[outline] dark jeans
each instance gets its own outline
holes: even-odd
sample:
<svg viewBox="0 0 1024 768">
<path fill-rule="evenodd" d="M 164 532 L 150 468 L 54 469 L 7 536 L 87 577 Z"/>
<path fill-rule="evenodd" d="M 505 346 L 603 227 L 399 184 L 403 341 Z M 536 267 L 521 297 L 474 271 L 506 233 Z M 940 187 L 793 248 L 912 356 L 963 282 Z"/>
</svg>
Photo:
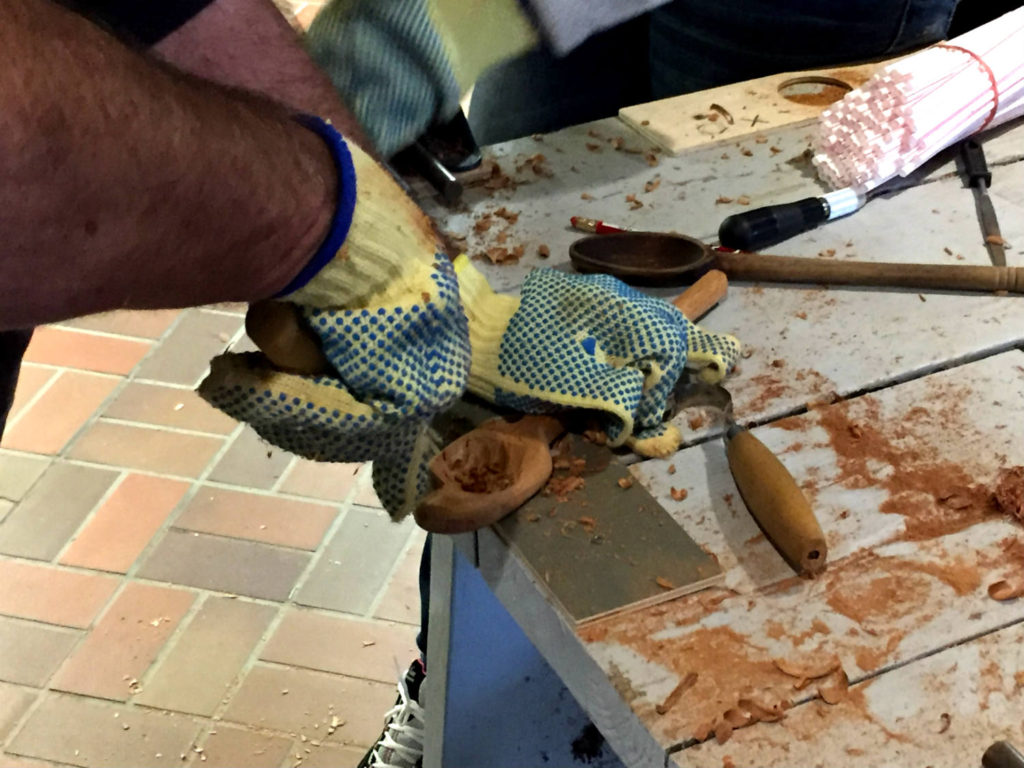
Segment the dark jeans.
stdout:
<svg viewBox="0 0 1024 768">
<path fill-rule="evenodd" d="M 32 335 L 32 329 L 27 330 L 0 331 L 0 437 L 2 437 L 8 413 L 12 404 L 23 354 Z"/>
<path fill-rule="evenodd" d="M 469 118 L 477 142 L 484 145 L 614 115 L 620 107 L 786 71 L 838 65 L 899 53 L 944 38 L 958 0 L 733 0 L 725 3 L 706 0 L 675 0 L 645 16 L 594 37 L 560 60 L 541 48 L 490 69 L 475 86 Z"/>
</svg>

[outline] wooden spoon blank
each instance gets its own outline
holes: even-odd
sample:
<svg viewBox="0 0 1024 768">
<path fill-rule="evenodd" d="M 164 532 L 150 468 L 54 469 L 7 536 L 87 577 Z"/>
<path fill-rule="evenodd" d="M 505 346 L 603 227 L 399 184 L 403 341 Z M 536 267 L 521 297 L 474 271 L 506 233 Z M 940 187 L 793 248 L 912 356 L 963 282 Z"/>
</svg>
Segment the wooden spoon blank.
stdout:
<svg viewBox="0 0 1024 768">
<path fill-rule="evenodd" d="M 560 421 L 550 416 L 529 415 L 511 423 L 500 419 L 487 422 L 449 444 L 431 463 L 430 467 L 438 487 L 421 501 L 414 514 L 417 523 L 427 531 L 438 533 L 459 533 L 471 531 L 493 524 L 522 505 L 545 485 L 553 470 L 549 444 L 565 430 Z"/>
</svg>

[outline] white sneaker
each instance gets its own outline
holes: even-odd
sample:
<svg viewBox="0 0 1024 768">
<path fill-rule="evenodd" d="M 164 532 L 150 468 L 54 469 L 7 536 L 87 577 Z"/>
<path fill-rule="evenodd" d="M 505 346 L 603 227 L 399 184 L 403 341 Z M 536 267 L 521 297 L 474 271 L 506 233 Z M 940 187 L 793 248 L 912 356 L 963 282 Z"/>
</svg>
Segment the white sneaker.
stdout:
<svg viewBox="0 0 1024 768">
<path fill-rule="evenodd" d="M 424 711 L 420 703 L 420 688 L 425 676 L 425 671 L 421 662 L 416 659 L 398 683 L 398 696 L 395 706 L 385 714 L 385 727 L 377 742 L 364 757 L 356 768 L 421 768 L 425 735 Z"/>
</svg>

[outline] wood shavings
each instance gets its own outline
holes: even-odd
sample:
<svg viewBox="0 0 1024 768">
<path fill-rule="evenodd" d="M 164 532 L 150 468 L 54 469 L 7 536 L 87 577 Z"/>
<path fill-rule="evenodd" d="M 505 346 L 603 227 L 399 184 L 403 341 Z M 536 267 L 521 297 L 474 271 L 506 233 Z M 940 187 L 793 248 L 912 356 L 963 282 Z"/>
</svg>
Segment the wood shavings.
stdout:
<svg viewBox="0 0 1024 768">
<path fill-rule="evenodd" d="M 676 704 L 683 694 L 697 682 L 698 674 L 691 671 L 685 675 L 682 679 L 668 695 L 663 702 L 656 705 L 656 712 L 660 715 L 664 715 Z"/>
<path fill-rule="evenodd" d="M 795 317 L 802 320 L 806 320 L 808 316 L 806 312 L 800 311 L 802 312 L 799 312 L 795 313 Z"/>
<path fill-rule="evenodd" d="M 710 110 L 721 115 L 729 125 L 734 124 L 734 119 L 730 112 L 724 107 L 716 103 L 712 103 L 709 108 Z M 716 119 L 718 115 L 708 115 L 709 119 Z"/>
<path fill-rule="evenodd" d="M 547 483 L 543 492 L 547 496 L 554 495 L 559 502 L 564 502 L 568 500 L 568 495 L 573 492 L 582 489 L 585 483 L 583 477 L 570 475 L 568 476 L 552 477 Z"/>
<path fill-rule="evenodd" d="M 740 150 L 741 155 L 745 156 L 746 157 L 750 157 L 754 154 L 753 153 L 749 148 L 743 147 Z"/>
<path fill-rule="evenodd" d="M 647 193 L 653 192 L 655 190 L 659 187 L 661 183 L 661 178 L 659 174 L 645 183 L 644 187 L 644 191 Z"/>
<path fill-rule="evenodd" d="M 695 431 L 699 429 L 704 426 L 705 422 L 705 416 L 702 414 L 696 414 L 698 415 L 691 416 L 688 420 L 688 425 L 690 429 Z"/>
<path fill-rule="evenodd" d="M 662 577 L 656 577 L 655 580 L 656 584 L 661 588 L 667 590 L 671 590 L 675 588 L 675 585 L 669 580 Z"/>
<path fill-rule="evenodd" d="M 500 246 L 496 246 L 487 249 L 483 254 L 478 254 L 477 258 L 486 258 L 494 264 L 498 265 L 508 263 L 515 263 L 518 259 L 514 252 L 505 247 Z"/>
<path fill-rule="evenodd" d="M 834 672 L 823 682 L 817 685 L 818 693 L 822 700 L 831 705 L 837 704 L 844 700 L 848 697 L 849 681 L 844 669 L 840 668 Z"/>
<path fill-rule="evenodd" d="M 798 659 L 777 658 L 772 660 L 775 667 L 791 677 L 813 679 L 823 677 L 840 668 L 840 659 L 834 654 L 825 658 L 810 656 Z"/>
<path fill-rule="evenodd" d="M 782 151 L 783 150 L 778 147 L 773 145 L 768 148 L 773 155 L 781 153 Z"/>
<path fill-rule="evenodd" d="M 585 145 L 587 150 L 591 152 L 599 152 L 603 150 L 600 144 L 593 143 L 588 141 Z"/>
<path fill-rule="evenodd" d="M 1024 523 L 1024 465 L 1001 469 L 997 477 L 993 493 L 996 504 L 1003 513 L 1014 517 Z"/>
<path fill-rule="evenodd" d="M 594 196 L 586 192 L 582 192 L 580 196 L 581 199 L 584 200 L 590 201 L 595 199 Z"/>
<path fill-rule="evenodd" d="M 504 205 L 493 212 L 493 215 L 503 219 L 510 224 L 513 224 L 517 222 L 520 214 L 517 212 L 510 211 Z"/>
<path fill-rule="evenodd" d="M 677 472 L 676 467 L 674 464 L 670 464 L 668 467 L 667 471 L 669 475 L 673 475 Z"/>
<path fill-rule="evenodd" d="M 951 716 L 947 713 L 943 712 L 940 716 L 940 723 L 939 730 L 936 732 L 941 735 L 945 733 L 949 730 L 951 723 Z"/>
<path fill-rule="evenodd" d="M 505 173 L 496 161 L 493 166 L 490 178 L 484 182 L 484 187 L 491 191 L 509 188 L 514 189 L 516 185 L 513 179 Z"/>
<path fill-rule="evenodd" d="M 634 482 L 632 478 L 628 477 L 622 477 L 617 480 L 618 486 L 623 489 L 628 489 L 632 487 Z"/>
<path fill-rule="evenodd" d="M 624 198 L 630 205 L 630 210 L 635 210 L 640 208 L 644 205 L 642 201 L 638 200 L 634 194 L 629 194 Z"/>
<path fill-rule="evenodd" d="M 715 725 L 714 729 L 714 733 L 716 740 L 720 745 L 726 743 L 732 735 L 734 728 L 728 721 L 722 720 Z"/>
<path fill-rule="evenodd" d="M 553 172 L 546 166 L 547 160 L 545 155 L 541 153 L 537 153 L 528 157 L 516 166 L 517 173 L 529 168 L 536 175 L 549 178 L 554 176 Z"/>
<path fill-rule="evenodd" d="M 718 204 L 727 204 L 732 203 L 734 199 L 731 197 L 721 195 L 716 198 L 715 203 Z"/>
<path fill-rule="evenodd" d="M 652 167 L 659 165 L 659 160 L 657 154 L 654 152 L 647 152 L 645 155 L 645 159 L 648 165 Z"/>
<path fill-rule="evenodd" d="M 985 241 L 987 244 L 1000 245 L 1006 246 L 1007 244 L 1006 240 L 1000 236 L 996 235 L 989 235 L 985 237 Z"/>
<path fill-rule="evenodd" d="M 1014 582 L 1007 580 L 999 580 L 989 585 L 988 590 L 989 597 L 998 601 L 1005 601 L 1014 599 L 1024 595 L 1024 581 L 1019 581 Z"/>
<path fill-rule="evenodd" d="M 755 143 L 759 144 L 763 144 L 767 143 L 767 139 L 764 135 L 760 135 L 755 137 Z"/>
<path fill-rule="evenodd" d="M 678 501 L 682 501 L 686 499 L 688 495 L 688 491 L 686 489 L 673 487 L 670 490 L 670 494 L 673 500 Z"/>
<path fill-rule="evenodd" d="M 545 258 L 545 259 L 550 257 L 550 249 L 548 245 L 544 244 L 540 244 L 537 249 L 537 253 L 540 258 Z"/>
<path fill-rule="evenodd" d="M 431 296 L 429 292 L 421 292 L 421 298 L 424 303 L 429 303 L 431 298 Z"/>
<path fill-rule="evenodd" d="M 748 195 L 741 195 L 736 198 L 736 202 L 741 205 L 749 205 L 751 201 Z"/>
</svg>

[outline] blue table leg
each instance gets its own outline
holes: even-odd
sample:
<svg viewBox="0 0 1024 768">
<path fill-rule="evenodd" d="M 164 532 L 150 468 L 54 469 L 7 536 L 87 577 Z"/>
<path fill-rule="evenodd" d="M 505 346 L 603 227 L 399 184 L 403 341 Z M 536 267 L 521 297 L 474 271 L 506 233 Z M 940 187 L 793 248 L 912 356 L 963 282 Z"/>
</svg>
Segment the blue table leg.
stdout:
<svg viewBox="0 0 1024 768">
<path fill-rule="evenodd" d="M 444 536 L 434 538 L 428 681 L 434 680 L 427 697 L 440 696 L 445 700 L 441 735 L 428 736 L 426 767 L 453 768 L 574 768 L 585 764 L 594 768 L 623 768 L 620 761 L 570 693 L 487 586 L 474 566 Z M 443 621 L 445 611 L 434 603 L 447 592 L 447 627 L 435 626 L 435 620 Z M 429 721 L 440 714 L 433 698 L 428 698 Z"/>
</svg>

